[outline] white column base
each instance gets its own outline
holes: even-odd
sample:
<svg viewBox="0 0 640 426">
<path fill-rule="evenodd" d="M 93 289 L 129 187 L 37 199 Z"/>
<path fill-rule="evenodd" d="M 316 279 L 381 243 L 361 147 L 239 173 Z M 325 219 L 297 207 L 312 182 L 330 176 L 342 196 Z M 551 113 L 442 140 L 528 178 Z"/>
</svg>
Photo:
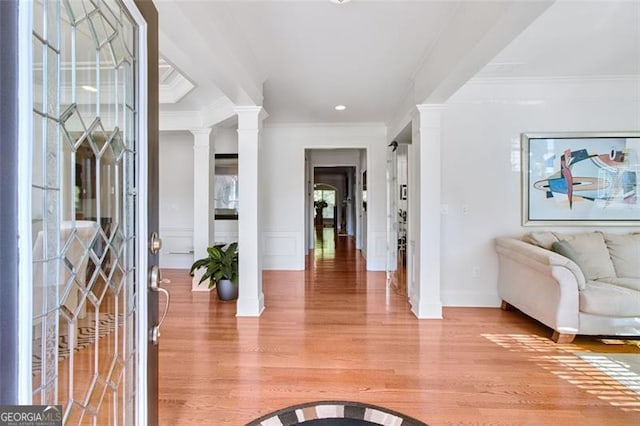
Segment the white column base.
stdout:
<svg viewBox="0 0 640 426">
<path fill-rule="evenodd" d="M 435 303 L 431 302 L 409 300 L 412 307 L 411 312 L 419 319 L 442 319 L 442 304 L 438 302 Z"/>
<path fill-rule="evenodd" d="M 236 317 L 259 317 L 265 308 L 264 301 L 264 296 L 261 292 L 259 299 L 251 298 L 239 298 L 237 302 L 237 310 Z"/>
<path fill-rule="evenodd" d="M 200 285 L 198 284 L 201 278 L 204 273 L 204 271 L 200 270 L 194 272 L 194 275 L 192 279 L 192 292 L 208 292 L 212 290 L 208 288 L 208 283 L 206 282 L 201 283 Z"/>
</svg>

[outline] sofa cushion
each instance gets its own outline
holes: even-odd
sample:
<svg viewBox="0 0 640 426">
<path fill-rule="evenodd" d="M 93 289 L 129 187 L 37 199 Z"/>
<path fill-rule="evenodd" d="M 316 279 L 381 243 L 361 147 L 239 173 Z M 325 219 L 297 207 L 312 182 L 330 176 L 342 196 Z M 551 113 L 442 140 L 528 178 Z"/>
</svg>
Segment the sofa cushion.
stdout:
<svg viewBox="0 0 640 426">
<path fill-rule="evenodd" d="M 589 233 L 565 234 L 556 234 L 560 240 L 567 241 L 575 252 L 577 256 L 577 261 L 575 261 L 581 268 L 587 280 L 594 280 L 611 277 L 616 277 L 616 273 L 603 237 L 602 233 L 598 232 L 593 232 Z"/>
<path fill-rule="evenodd" d="M 609 252 L 617 277 L 621 277 L 640 278 L 640 234 L 604 234 L 605 242 Z"/>
<path fill-rule="evenodd" d="M 548 250 L 551 250 L 553 243 L 559 241 L 555 234 L 551 232 L 543 231 L 538 232 L 532 232 L 527 234 L 522 237 L 522 241 L 529 243 Z"/>
<path fill-rule="evenodd" d="M 617 317 L 633 317 L 640 316 L 640 292 L 624 287 L 600 281 L 588 281 L 584 290 L 580 291 L 579 298 L 580 312 L 597 315 L 601 315 Z"/>
<path fill-rule="evenodd" d="M 640 279 L 636 278 L 622 277 L 624 278 L 611 277 L 609 278 L 605 278 L 597 280 L 596 281 L 615 285 L 628 288 L 640 292 Z"/>
</svg>

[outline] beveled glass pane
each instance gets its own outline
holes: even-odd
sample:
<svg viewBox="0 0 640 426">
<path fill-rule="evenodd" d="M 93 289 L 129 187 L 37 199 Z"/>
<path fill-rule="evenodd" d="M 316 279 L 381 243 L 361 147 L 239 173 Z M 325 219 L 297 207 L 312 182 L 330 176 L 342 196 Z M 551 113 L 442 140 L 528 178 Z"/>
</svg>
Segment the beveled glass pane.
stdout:
<svg viewBox="0 0 640 426">
<path fill-rule="evenodd" d="M 117 127 L 121 129 L 123 127 L 125 90 L 124 68 L 120 66 L 115 70 L 114 91 L 114 107 L 115 115 L 113 123 L 114 128 Z"/>
<path fill-rule="evenodd" d="M 45 7 L 45 2 L 41 0 L 39 1 L 33 1 L 33 32 L 38 35 L 42 39 L 46 39 L 45 28 L 45 20 L 46 18 L 44 9 Z"/>
<path fill-rule="evenodd" d="M 57 208 L 59 191 L 53 190 L 46 190 L 44 193 L 45 204 L 46 208 L 44 216 L 43 228 L 44 244 L 44 256 L 48 261 L 45 270 L 45 285 L 56 285 L 58 281 L 58 265 L 56 259 L 59 252 L 59 217 Z"/>
<path fill-rule="evenodd" d="M 87 14 L 92 12 L 96 9 L 92 2 L 85 0 L 64 0 L 65 9 L 71 21 L 77 23 L 87 18 Z"/>
<path fill-rule="evenodd" d="M 45 341 L 45 350 L 44 357 L 42 361 L 43 383 L 44 392 L 43 399 L 49 401 L 56 399 L 57 381 L 58 342 L 58 322 L 57 313 L 54 311 L 47 315 L 44 320 L 46 322 L 44 339 Z"/>
<path fill-rule="evenodd" d="M 40 40 L 35 37 L 32 37 L 33 61 L 33 87 L 34 109 L 37 111 L 44 113 L 44 97 L 46 94 L 44 91 L 44 75 L 45 77 L 44 68 L 45 65 L 44 56 L 46 52 L 46 48 Z"/>
<path fill-rule="evenodd" d="M 128 16 L 123 16 L 123 19 L 121 19 L 122 27 L 122 32 L 121 36 L 125 47 L 128 53 L 129 58 L 133 59 L 135 50 L 134 39 L 135 33 L 134 28 L 134 24 L 130 20 Z"/>
<path fill-rule="evenodd" d="M 74 104 L 72 105 L 63 112 L 61 118 L 62 128 L 66 143 L 73 148 L 74 153 L 86 139 L 87 128 L 82 114 L 78 107 Z"/>
<path fill-rule="evenodd" d="M 101 0 L 101 10 L 105 16 L 108 22 L 110 22 L 113 26 L 117 27 L 121 25 L 121 18 L 120 20 L 121 12 L 121 8 L 120 3 L 116 0 Z"/>
<path fill-rule="evenodd" d="M 34 376 L 34 384 L 33 391 L 37 390 L 41 387 L 43 382 L 42 373 L 42 366 L 45 341 L 42 337 L 46 335 L 46 323 L 44 315 L 39 315 L 35 317 L 33 324 L 32 361 L 32 372 Z"/>
<path fill-rule="evenodd" d="M 76 66 L 75 70 L 77 90 L 76 95 L 76 102 L 84 108 L 83 112 L 86 112 L 87 116 L 96 117 L 97 113 L 97 93 L 99 89 L 98 74 L 99 70 L 98 65 L 98 49 L 92 36 L 92 31 L 88 20 L 84 20 L 79 23 L 76 28 L 75 52 Z"/>
<path fill-rule="evenodd" d="M 49 312 L 56 309 L 58 306 L 58 295 L 60 284 L 60 282 L 57 274 L 59 270 L 57 259 L 48 259 L 44 264 L 45 270 L 47 273 L 47 282 L 44 283 L 43 291 L 45 308 L 45 312 Z"/>
<path fill-rule="evenodd" d="M 99 49 L 106 45 L 109 39 L 114 35 L 115 31 L 111 24 L 107 22 L 104 16 L 101 12 L 93 14 L 89 17 L 89 20 L 94 38 L 94 42 Z"/>
<path fill-rule="evenodd" d="M 58 364 L 58 377 L 59 389 L 58 400 L 61 404 L 66 406 L 69 401 L 69 396 L 70 382 L 72 379 L 73 372 L 71 368 L 73 364 L 71 360 L 73 349 L 74 348 L 69 346 L 69 341 L 76 329 L 76 324 L 64 313 L 62 308 L 59 317 L 59 324 L 60 346 Z"/>
<path fill-rule="evenodd" d="M 69 400 L 69 404 L 66 409 L 65 413 L 64 418 L 66 424 L 83 424 L 83 419 L 85 424 L 90 424 L 87 419 L 83 418 L 85 411 L 80 402 L 76 402 L 71 397 Z"/>
<path fill-rule="evenodd" d="M 69 21 L 63 18 L 60 22 L 60 35 L 61 39 L 60 44 L 60 61 L 61 65 L 60 70 L 60 106 L 62 112 L 64 110 L 75 101 L 74 93 L 75 89 L 73 71 L 73 58 L 72 41 L 75 36 L 74 29 Z"/>
<path fill-rule="evenodd" d="M 114 62 L 117 66 L 121 65 L 124 60 L 128 60 L 131 61 L 131 56 L 127 50 L 122 37 L 118 37 L 110 42 L 109 45 L 110 51 L 113 57 Z"/>
<path fill-rule="evenodd" d="M 125 89 L 125 97 L 124 101 L 126 106 L 131 110 L 134 110 L 134 91 L 135 89 L 133 83 L 133 66 L 131 62 L 125 61 L 122 65 L 124 73 L 123 73 Z"/>
<path fill-rule="evenodd" d="M 60 170 L 59 166 L 60 146 L 60 133 L 59 124 L 52 119 L 47 119 L 46 122 L 47 127 L 46 130 L 47 143 L 45 160 L 46 185 L 52 189 L 59 189 L 60 183 Z"/>
<path fill-rule="evenodd" d="M 102 62 L 103 66 L 100 76 L 101 84 L 101 90 L 100 94 L 102 106 L 103 122 L 105 128 L 110 134 L 117 125 L 119 84 L 118 77 L 118 72 L 112 59 L 109 48 L 103 48 L 101 57 L 105 60 Z"/>
<path fill-rule="evenodd" d="M 108 135 L 104 128 L 104 127 L 100 118 L 96 118 L 96 119 L 91 125 L 88 131 L 89 140 L 91 144 L 95 151 L 96 158 L 101 159 L 105 152 L 108 146 Z M 96 167 L 100 167 L 100 163 L 98 163 Z M 98 171 L 97 169 L 96 174 L 97 176 Z"/>
<path fill-rule="evenodd" d="M 54 49 L 59 50 L 60 44 L 60 21 L 61 13 L 60 15 L 61 3 L 58 1 L 46 1 L 46 20 L 47 30 L 46 39 L 50 46 Z"/>
<path fill-rule="evenodd" d="M 32 184 L 38 186 L 43 187 L 45 184 L 44 173 L 43 150 L 44 125 L 46 125 L 46 119 L 35 112 L 32 117 L 32 123 L 33 127 L 32 131 L 33 135 L 32 164 Z M 41 207 L 38 211 L 41 219 Z"/>
<path fill-rule="evenodd" d="M 59 79 L 59 55 L 52 49 L 49 46 L 46 50 L 47 58 L 47 62 L 46 66 L 47 72 L 46 76 L 47 80 L 47 101 L 46 99 L 47 107 L 47 112 L 51 118 L 59 118 L 59 92 L 60 88 Z"/>
<path fill-rule="evenodd" d="M 116 209 L 118 205 L 116 197 L 117 193 L 115 186 L 117 179 L 117 173 L 115 156 L 110 141 L 108 141 L 103 148 L 103 152 L 100 158 L 100 174 L 101 178 L 99 191 L 101 200 L 101 207 L 100 216 L 103 221 L 103 227 L 106 232 L 110 233 L 110 225 L 116 215 Z"/>
</svg>

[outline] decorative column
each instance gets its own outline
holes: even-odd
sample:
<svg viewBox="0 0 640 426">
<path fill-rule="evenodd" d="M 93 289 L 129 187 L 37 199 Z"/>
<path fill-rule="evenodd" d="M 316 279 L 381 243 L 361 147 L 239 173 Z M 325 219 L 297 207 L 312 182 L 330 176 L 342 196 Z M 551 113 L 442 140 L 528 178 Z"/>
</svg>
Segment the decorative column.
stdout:
<svg viewBox="0 0 640 426">
<path fill-rule="evenodd" d="M 418 180 L 419 206 L 419 243 L 419 285 L 411 300 L 412 310 L 417 317 L 423 319 L 442 319 L 441 284 L 441 277 L 440 273 L 441 257 L 440 249 L 441 239 L 441 215 L 440 211 L 441 197 L 441 116 L 444 106 L 437 104 L 417 105 L 419 126 L 418 138 L 419 152 L 419 176 Z"/>
<path fill-rule="evenodd" d="M 193 235 L 194 260 L 202 258 L 207 256 L 207 249 L 212 243 L 210 237 L 213 233 L 213 198 L 211 195 L 210 186 L 213 186 L 213 171 L 210 166 L 211 162 L 210 159 L 213 155 L 213 150 L 210 141 L 211 128 L 190 130 L 194 136 L 194 212 Z M 197 284 L 205 271 L 201 269 L 194 273 L 192 284 L 192 291 L 208 291 L 208 287 L 207 283 Z"/>
<path fill-rule="evenodd" d="M 238 116 L 238 167 L 239 201 L 238 236 L 239 252 L 239 297 L 237 303 L 237 316 L 259 316 L 264 309 L 264 297 L 262 289 L 262 236 L 260 194 L 260 134 L 265 113 L 261 106 L 242 106 L 235 109 Z"/>
</svg>

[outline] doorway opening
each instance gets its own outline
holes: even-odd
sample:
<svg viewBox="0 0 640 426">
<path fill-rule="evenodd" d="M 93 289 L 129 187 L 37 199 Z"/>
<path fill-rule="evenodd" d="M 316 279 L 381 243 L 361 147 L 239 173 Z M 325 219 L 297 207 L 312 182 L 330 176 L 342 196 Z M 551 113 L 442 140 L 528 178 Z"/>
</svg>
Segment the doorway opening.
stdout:
<svg viewBox="0 0 640 426">
<path fill-rule="evenodd" d="M 362 244 L 364 230 L 362 204 L 362 171 L 366 169 L 366 149 L 306 149 L 305 154 L 305 184 L 307 189 L 305 202 L 306 254 L 315 259 L 333 259 L 337 246 L 346 247 L 353 251 L 353 257 L 364 255 Z"/>
<path fill-rule="evenodd" d="M 408 255 L 407 251 L 408 231 L 409 189 L 409 147 L 411 142 L 412 126 L 410 122 L 406 127 L 388 147 L 387 154 L 387 257 L 386 262 L 387 282 L 397 293 L 404 296 L 408 296 L 408 270 L 407 263 Z"/>
</svg>

